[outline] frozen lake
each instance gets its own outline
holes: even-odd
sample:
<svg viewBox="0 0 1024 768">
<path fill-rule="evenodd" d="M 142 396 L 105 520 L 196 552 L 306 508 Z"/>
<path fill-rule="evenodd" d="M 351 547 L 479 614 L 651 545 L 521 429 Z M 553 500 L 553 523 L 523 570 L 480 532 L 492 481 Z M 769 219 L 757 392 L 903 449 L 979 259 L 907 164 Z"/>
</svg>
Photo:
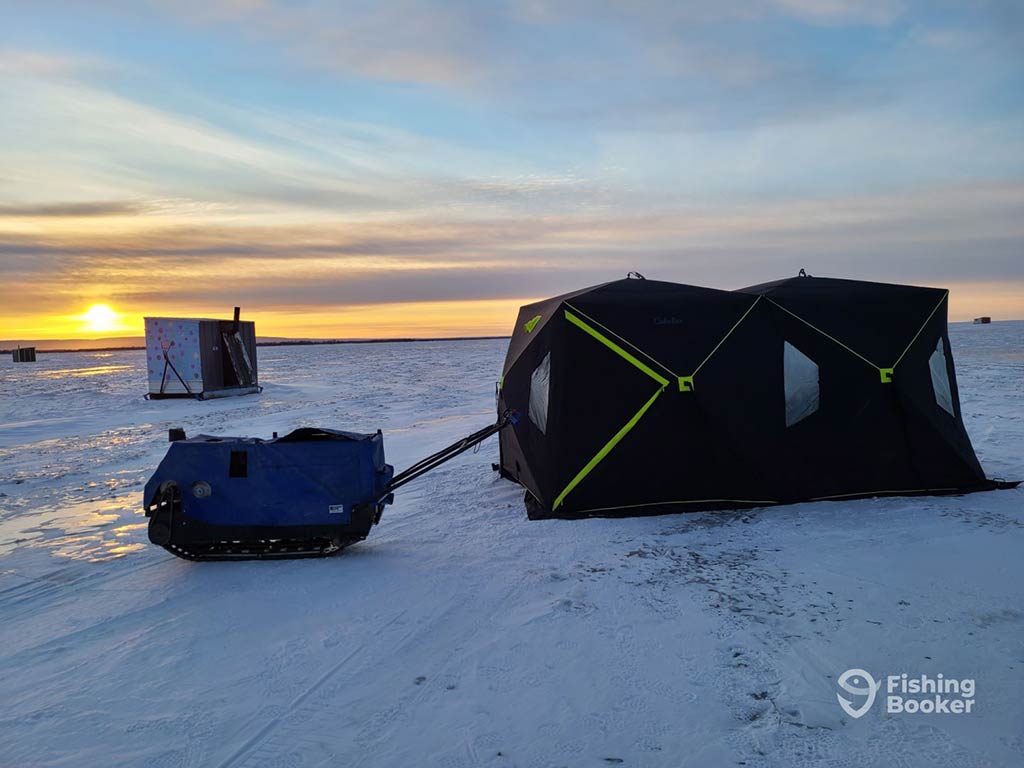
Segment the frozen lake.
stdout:
<svg viewBox="0 0 1024 768">
<path fill-rule="evenodd" d="M 36 365 L 0 361 L 0 766 L 150 766 L 682 766 L 1015 766 L 1024 764 L 1024 492 L 1016 490 L 962 496 L 817 503 L 771 509 L 615 520 L 529 522 L 517 486 L 497 478 L 495 438 L 403 490 L 368 540 L 331 559 L 286 562 L 186 563 L 147 543 L 141 488 L 165 451 L 167 430 L 267 436 L 303 425 L 385 432 L 388 459 L 397 469 L 494 419 L 494 387 L 507 344 L 505 340 L 260 348 L 261 395 L 215 401 L 145 401 L 145 352 L 41 354 Z M 1024 322 L 950 326 L 964 417 L 980 460 L 991 477 L 1024 478 Z M 838 676 L 858 666 L 878 676 L 904 673 L 976 680 L 976 708 L 965 715 L 886 714 L 879 703 L 861 719 L 848 718 L 836 701 Z"/>
</svg>

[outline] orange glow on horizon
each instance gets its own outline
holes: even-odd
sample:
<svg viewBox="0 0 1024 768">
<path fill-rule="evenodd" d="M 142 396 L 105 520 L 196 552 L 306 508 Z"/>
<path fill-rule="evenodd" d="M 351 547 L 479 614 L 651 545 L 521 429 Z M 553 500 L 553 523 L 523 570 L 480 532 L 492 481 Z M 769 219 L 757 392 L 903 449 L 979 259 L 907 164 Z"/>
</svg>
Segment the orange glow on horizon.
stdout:
<svg viewBox="0 0 1024 768">
<path fill-rule="evenodd" d="M 534 297 L 520 298 L 430 302 L 418 302 L 307 308 L 293 307 L 248 311 L 243 305 L 242 318 L 255 321 L 259 337 L 335 339 L 424 338 L 467 336 L 503 336 L 511 333 L 520 306 L 536 301 Z M 105 305 L 95 305 L 83 314 L 49 317 L 0 318 L 0 340 L 92 340 L 105 337 L 143 337 L 143 316 L 190 317 L 229 317 L 222 306 L 215 308 L 182 305 L 158 306 L 115 312 Z"/>
<path fill-rule="evenodd" d="M 511 333 L 520 307 L 545 297 L 517 297 L 517 298 L 389 303 L 361 305 L 256 308 L 243 306 L 243 317 L 255 321 L 259 337 L 334 339 L 428 338 L 467 336 L 505 336 Z M 38 315 L 0 316 L 0 341 L 90 340 L 110 337 L 140 339 L 143 335 L 143 316 L 229 317 L 224 306 L 216 307 L 176 304 L 136 307 L 126 303 L 120 312 L 104 304 L 91 305 L 83 314 L 47 316 Z M 978 315 L 990 315 L 996 320 L 1024 319 L 1024 288 L 1017 282 L 950 284 L 949 321 L 969 321 Z"/>
</svg>

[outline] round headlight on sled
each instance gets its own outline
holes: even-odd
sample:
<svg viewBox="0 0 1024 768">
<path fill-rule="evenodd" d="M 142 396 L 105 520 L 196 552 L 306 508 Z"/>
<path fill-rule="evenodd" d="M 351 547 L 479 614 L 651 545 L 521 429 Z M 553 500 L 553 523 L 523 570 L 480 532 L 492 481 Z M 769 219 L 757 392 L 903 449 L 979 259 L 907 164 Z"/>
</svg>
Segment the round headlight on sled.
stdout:
<svg viewBox="0 0 1024 768">
<path fill-rule="evenodd" d="M 208 482 L 202 481 L 198 481 L 192 484 L 192 492 L 194 496 L 199 499 L 207 498 L 212 495 L 212 489 Z"/>
</svg>

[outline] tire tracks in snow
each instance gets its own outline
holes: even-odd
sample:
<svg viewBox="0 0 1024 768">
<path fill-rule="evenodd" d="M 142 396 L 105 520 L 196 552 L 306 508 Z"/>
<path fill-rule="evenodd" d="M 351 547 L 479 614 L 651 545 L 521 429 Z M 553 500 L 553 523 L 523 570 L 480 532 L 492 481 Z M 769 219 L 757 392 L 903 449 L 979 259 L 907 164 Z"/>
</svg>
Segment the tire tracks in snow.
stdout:
<svg viewBox="0 0 1024 768">
<path fill-rule="evenodd" d="M 338 662 L 330 668 L 301 693 L 293 699 L 284 712 L 270 720 L 234 752 L 218 764 L 217 768 L 232 768 L 248 757 L 252 751 L 264 741 L 288 716 L 292 714 L 329 681 L 342 670 L 349 661 L 365 650 L 366 646 L 365 641 L 345 656 Z M 403 610 L 380 629 L 385 630 L 401 619 L 408 612 Z"/>
<path fill-rule="evenodd" d="M 15 571 L 6 575 L 22 579 L 23 583 L 0 590 L 0 607 L 5 615 L 5 621 L 22 618 L 39 611 L 52 611 L 57 606 L 79 596 L 85 591 L 109 585 L 122 579 L 137 575 L 156 566 L 173 562 L 173 556 L 155 558 L 128 568 L 120 560 L 114 560 L 115 566 L 111 567 L 109 573 L 76 577 L 59 569 L 40 577 L 27 577 Z M 25 606 L 21 611 L 10 611 L 9 607 Z M 58 598 L 51 601 L 51 597 Z"/>
<path fill-rule="evenodd" d="M 472 644 L 474 638 L 493 627 L 493 620 L 506 614 L 510 599 L 527 587 L 517 583 L 487 602 L 483 613 L 471 598 L 480 588 L 474 583 L 450 593 L 442 609 L 431 599 L 422 600 L 417 614 L 404 609 L 381 626 L 371 639 L 362 642 L 289 702 L 282 711 L 263 724 L 240 748 L 216 764 L 219 768 L 241 768 L 245 766 L 311 765 L 342 764 L 356 768 L 381 755 L 399 727 L 433 697 L 454 691 L 457 675 L 453 668 L 464 659 L 457 651 Z M 369 688 L 363 680 L 372 675 L 384 680 L 370 700 L 356 700 L 346 694 L 347 690 L 365 692 Z M 464 740 L 459 748 L 465 766 L 479 764 L 473 744 Z M 435 582 L 426 589 L 429 596 L 441 593 L 443 584 Z M 400 631 L 387 631 L 410 622 L 414 625 Z"/>
</svg>

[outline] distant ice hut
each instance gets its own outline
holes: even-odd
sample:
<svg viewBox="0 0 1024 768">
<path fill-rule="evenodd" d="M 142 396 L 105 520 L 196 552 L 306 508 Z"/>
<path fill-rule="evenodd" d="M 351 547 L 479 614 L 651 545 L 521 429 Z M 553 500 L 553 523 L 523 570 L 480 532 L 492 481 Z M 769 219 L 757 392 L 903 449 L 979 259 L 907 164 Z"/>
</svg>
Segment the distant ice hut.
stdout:
<svg viewBox="0 0 1024 768">
<path fill-rule="evenodd" d="M 238 307 L 232 319 L 144 317 L 148 368 L 149 398 L 191 397 L 202 399 L 248 394 L 262 391 L 258 383 L 255 326 L 253 321 L 240 321 Z"/>
<path fill-rule="evenodd" d="M 12 351 L 13 362 L 17 363 L 32 362 L 36 362 L 36 351 L 35 347 L 19 347 Z"/>
</svg>

